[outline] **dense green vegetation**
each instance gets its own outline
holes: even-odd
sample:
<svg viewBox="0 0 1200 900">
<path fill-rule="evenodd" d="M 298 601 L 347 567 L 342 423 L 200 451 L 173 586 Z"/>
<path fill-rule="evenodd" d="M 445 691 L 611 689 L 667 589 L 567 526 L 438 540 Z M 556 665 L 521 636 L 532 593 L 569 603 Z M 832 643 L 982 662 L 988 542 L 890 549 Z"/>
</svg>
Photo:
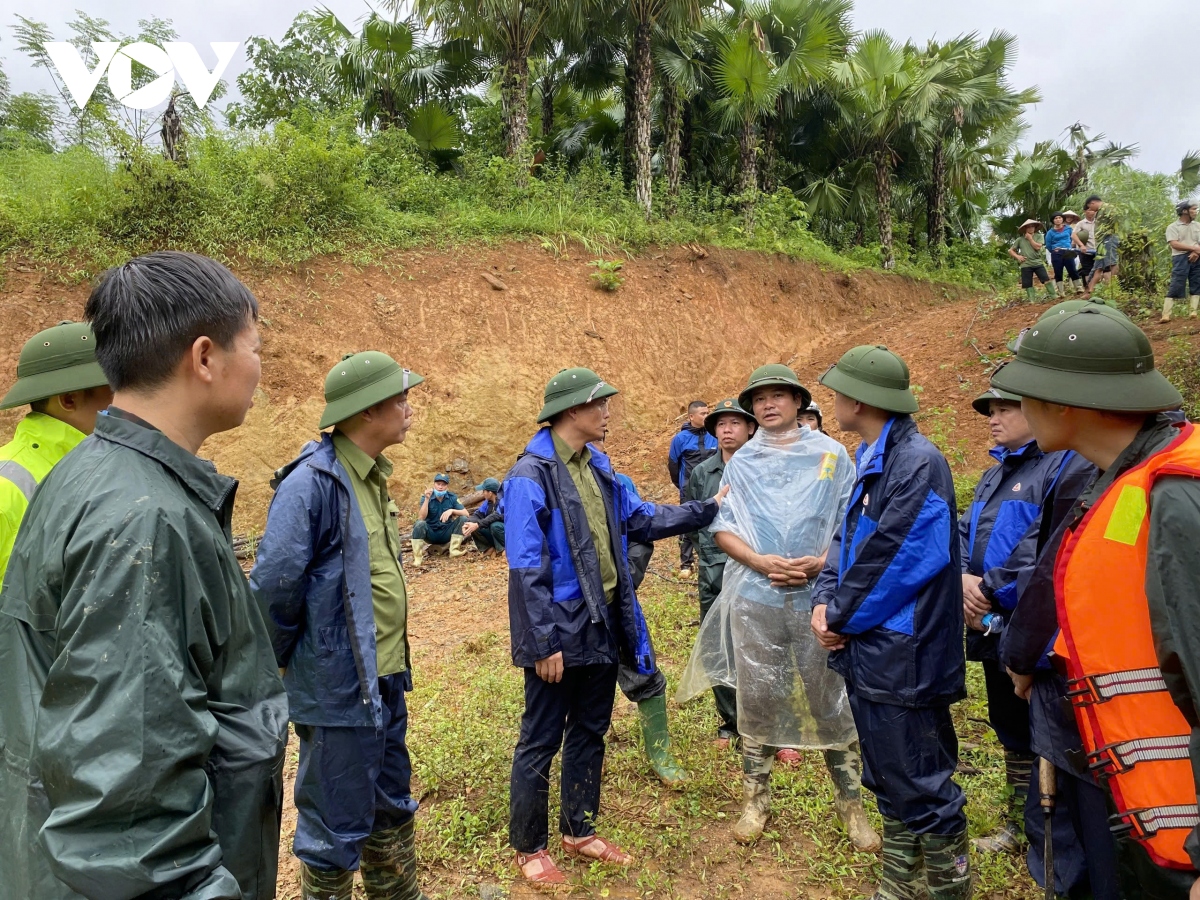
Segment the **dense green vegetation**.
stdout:
<svg viewBox="0 0 1200 900">
<path fill-rule="evenodd" d="M 1014 278 L 1002 241 L 1025 216 L 1044 218 L 1094 191 L 1104 195 L 1130 252 L 1127 283 L 1142 293 L 1159 289 L 1167 251 L 1157 236 L 1171 217 L 1171 203 L 1200 178 L 1200 156 L 1191 154 L 1175 175 L 1150 175 L 1129 167 L 1134 147 L 1121 147 L 1074 125 L 1062 143 L 1044 141 L 1019 152 L 1023 109 L 1038 92 L 1008 83 L 1017 43 L 1006 33 L 904 45 L 879 31 L 852 32 L 849 0 L 607 0 L 420 0 L 411 20 L 375 11 L 351 27 L 321 8 L 298 15 L 283 37 L 248 40 L 249 69 L 237 78 L 240 96 L 219 121 L 178 92 L 165 116 L 134 113 L 118 103 L 103 80 L 86 109 L 77 109 L 57 79 L 58 94 L 12 94 L 0 69 L 0 250 L 66 262 L 82 273 L 148 249 L 168 245 L 271 262 L 330 252 L 361 254 L 417 244 L 532 236 L 560 249 L 572 240 L 607 250 L 683 241 L 782 251 L 841 268 L 872 266 L 959 283 L 1006 286 Z M 142 21 L 138 35 L 115 35 L 107 23 L 80 13 L 70 24 L 71 39 L 91 66 L 91 40 L 170 40 L 175 35 L 167 20 Z M 11 31 L 18 53 L 56 77 L 43 45 L 54 37 L 46 25 L 20 17 Z M 134 63 L 135 86 L 153 76 Z"/>
</svg>

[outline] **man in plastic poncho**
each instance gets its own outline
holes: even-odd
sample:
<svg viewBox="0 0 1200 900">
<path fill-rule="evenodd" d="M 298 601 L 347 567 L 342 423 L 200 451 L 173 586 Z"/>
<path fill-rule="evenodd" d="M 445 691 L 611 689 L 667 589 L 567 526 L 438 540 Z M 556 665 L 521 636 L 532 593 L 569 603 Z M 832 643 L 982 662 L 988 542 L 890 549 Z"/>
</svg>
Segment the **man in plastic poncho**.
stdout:
<svg viewBox="0 0 1200 900">
<path fill-rule="evenodd" d="M 735 839 L 746 844 L 759 838 L 770 814 L 770 770 L 777 748 L 822 749 L 834 784 L 837 812 L 857 850 L 874 851 L 881 843 L 865 817 L 860 800 L 861 765 L 854 726 L 843 679 L 827 667 L 827 655 L 808 628 L 811 582 L 821 570 L 834 531 L 845 512 L 856 475 L 847 453 L 837 441 L 798 423 L 798 413 L 812 402 L 809 393 L 786 365 L 767 365 L 755 370 L 738 403 L 754 413 L 760 430 L 728 461 L 722 481 L 731 492 L 711 528 L 718 546 L 729 556 L 722 591 L 703 624 L 680 688 L 680 699 L 688 699 L 720 683 L 737 689 L 737 719 L 743 747 L 745 809 L 734 829 Z"/>
</svg>

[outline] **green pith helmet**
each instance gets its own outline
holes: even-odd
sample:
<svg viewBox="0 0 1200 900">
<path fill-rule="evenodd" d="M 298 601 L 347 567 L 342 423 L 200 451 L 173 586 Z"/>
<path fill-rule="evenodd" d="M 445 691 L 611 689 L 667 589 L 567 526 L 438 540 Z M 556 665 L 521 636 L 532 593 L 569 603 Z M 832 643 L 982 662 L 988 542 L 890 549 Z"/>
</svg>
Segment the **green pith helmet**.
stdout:
<svg viewBox="0 0 1200 900">
<path fill-rule="evenodd" d="M 1108 314 L 1088 306 L 1076 312 L 1037 323 L 1022 340 L 1015 360 L 1001 367 L 993 374 L 991 384 L 999 390 L 1056 404 L 1115 412 L 1150 413 L 1175 408 L 1183 402 L 1181 395 L 1156 368 L 1151 344 L 1145 334 L 1127 318 Z"/>
<path fill-rule="evenodd" d="M 888 412 L 907 414 L 915 413 L 919 407 L 916 399 L 910 390 L 908 366 L 900 357 L 883 346 L 863 345 L 847 351 L 836 364 L 824 373 L 819 380 L 821 384 L 852 399 Z"/>
<path fill-rule="evenodd" d="M 734 398 L 727 398 L 712 408 L 704 420 L 704 428 L 709 434 L 715 437 L 715 428 L 719 417 L 723 415 L 732 414 L 738 415 L 744 418 L 749 422 L 756 423 L 755 417 L 742 407 L 738 399 Z"/>
<path fill-rule="evenodd" d="M 748 412 L 752 407 L 752 396 L 755 390 L 765 387 L 777 386 L 790 387 L 801 393 L 800 408 L 806 407 L 811 401 L 811 394 L 800 382 L 792 369 L 782 364 L 767 364 L 755 369 L 751 375 L 747 387 L 739 394 L 738 403 Z"/>
<path fill-rule="evenodd" d="M 343 421 L 360 412 L 412 388 L 426 380 L 423 376 L 402 367 L 387 354 L 377 351 L 364 351 L 346 356 L 330 370 L 326 378 L 324 390 L 326 405 L 319 424 L 322 429 Z"/>
<path fill-rule="evenodd" d="M 107 385 L 108 381 L 95 358 L 95 338 L 91 327 L 84 323 L 63 322 L 33 336 L 24 344 L 18 361 L 16 382 L 0 402 L 0 410 L 27 404 L 72 391 L 80 391 Z"/>
<path fill-rule="evenodd" d="M 544 423 L 556 414 L 583 404 L 615 395 L 619 391 L 601 379 L 597 373 L 587 368 L 576 367 L 562 370 L 552 377 L 545 387 L 544 396 L 544 405 L 537 419 L 538 424 Z"/>
<path fill-rule="evenodd" d="M 1123 318 L 1127 318 L 1121 311 L 1112 306 L 1107 305 L 1103 299 L 1070 299 L 1055 304 L 1042 313 L 1038 320 L 1038 324 L 1051 317 L 1069 314 L 1089 306 L 1096 307 L 1099 312 Z M 1031 329 L 1026 327 L 1014 339 L 1007 344 L 1008 350 L 1013 353 L 1017 353 L 1021 340 Z"/>
<path fill-rule="evenodd" d="M 990 416 L 991 412 L 991 402 L 995 400 L 1000 400 L 1007 401 L 1019 404 L 1021 400 L 1020 396 L 994 388 L 990 388 L 978 397 L 972 403 L 973 410 L 986 417 Z"/>
</svg>

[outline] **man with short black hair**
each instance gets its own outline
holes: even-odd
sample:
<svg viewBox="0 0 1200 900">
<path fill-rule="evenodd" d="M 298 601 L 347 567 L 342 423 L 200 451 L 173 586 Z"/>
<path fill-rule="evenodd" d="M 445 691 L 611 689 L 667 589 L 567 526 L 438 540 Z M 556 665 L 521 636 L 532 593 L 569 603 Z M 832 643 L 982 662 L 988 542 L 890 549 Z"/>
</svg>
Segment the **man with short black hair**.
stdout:
<svg viewBox="0 0 1200 900">
<path fill-rule="evenodd" d="M 688 479 L 695 466 L 712 456 L 717 450 L 716 440 L 704 429 L 704 421 L 710 409 L 704 400 L 692 400 L 688 407 L 688 419 L 672 440 L 669 452 L 668 469 L 682 501 Z M 695 563 L 695 555 L 691 535 L 685 534 L 680 537 L 681 578 L 689 578 Z"/>
<path fill-rule="evenodd" d="M 30 411 L 17 426 L 12 441 L 0 448 L 0 575 L 2 579 L 22 519 L 38 483 L 72 449 L 94 430 L 97 414 L 108 406 L 113 397 L 105 376 L 95 359 L 95 341 L 91 328 L 85 324 L 65 322 L 32 336 L 22 348 L 17 369 L 17 381 L 0 402 L 0 410 L 30 404 Z"/>
<path fill-rule="evenodd" d="M 97 418 L 94 433 L 51 471 L 30 504 L 10 560 L 0 604 L 0 722 L 6 761 L 0 768 L 0 803 L 25 837 L 7 846 L 0 897 L 170 897 L 186 900 L 266 900 L 275 896 L 287 706 L 268 635 L 231 545 L 230 524 L 237 483 L 195 455 L 209 436 L 241 425 L 260 377 L 257 300 L 223 265 L 197 255 L 159 251 L 105 272 L 84 310 L 95 332 L 97 359 L 115 393 L 108 413 Z"/>
<path fill-rule="evenodd" d="M 417 881 L 414 816 L 418 805 L 411 795 L 411 766 L 407 742 L 408 715 L 405 694 L 413 689 L 408 636 L 408 590 L 400 562 L 399 513 L 387 490 L 393 467 L 382 451 L 403 442 L 413 420 L 408 391 L 425 380 L 377 350 L 345 356 L 327 375 L 324 390 L 326 405 L 318 427 L 334 427 L 275 474 L 276 490 L 250 582 L 273 623 L 276 661 L 282 670 L 300 748 L 294 795 L 298 814 L 293 850 L 301 862 L 301 900 L 351 900 L 354 869 L 360 871 L 368 900 L 425 900 Z"/>
<path fill-rule="evenodd" d="M 1196 201 L 1184 200 L 1176 205 L 1177 221 L 1167 227 L 1166 237 L 1171 253 L 1172 270 L 1161 321 L 1169 321 L 1174 301 L 1187 299 L 1190 286 L 1191 302 L 1190 316 L 1196 318 L 1200 299 L 1200 226 Z"/>
</svg>

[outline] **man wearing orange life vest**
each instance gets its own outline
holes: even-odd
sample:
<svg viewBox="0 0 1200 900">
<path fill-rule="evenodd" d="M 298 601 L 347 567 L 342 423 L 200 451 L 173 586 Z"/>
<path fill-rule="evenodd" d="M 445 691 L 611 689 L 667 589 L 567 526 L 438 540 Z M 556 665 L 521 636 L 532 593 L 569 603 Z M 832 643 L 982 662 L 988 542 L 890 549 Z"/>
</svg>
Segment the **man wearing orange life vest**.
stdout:
<svg viewBox="0 0 1200 900">
<path fill-rule="evenodd" d="M 1022 396 L 1022 409 L 1043 451 L 1074 450 L 1103 472 L 1069 515 L 1055 569 L 1055 593 L 1060 631 L 1052 660 L 1065 674 L 1084 746 L 1079 765 L 1097 776 L 1109 799 L 1125 895 L 1200 900 L 1200 815 L 1196 805 L 1200 774 L 1200 581 L 1200 433 L 1190 423 L 1177 426 L 1160 413 L 1181 404 L 1181 396 L 1156 369 L 1149 339 L 1130 321 L 1086 308 L 1036 325 L 1023 339 L 1015 360 L 994 373 L 992 386 Z M 1016 676 L 1017 691 L 1028 690 L 1024 677 Z"/>
</svg>

